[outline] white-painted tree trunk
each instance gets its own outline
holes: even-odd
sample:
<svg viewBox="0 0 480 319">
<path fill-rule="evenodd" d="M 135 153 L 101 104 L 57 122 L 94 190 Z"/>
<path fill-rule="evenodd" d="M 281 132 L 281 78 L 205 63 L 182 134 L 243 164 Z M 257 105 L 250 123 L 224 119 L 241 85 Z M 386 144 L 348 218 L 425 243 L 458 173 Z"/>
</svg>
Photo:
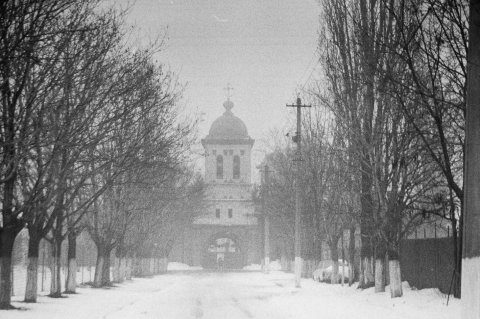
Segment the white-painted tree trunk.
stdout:
<svg viewBox="0 0 480 319">
<path fill-rule="evenodd" d="M 313 278 L 313 273 L 316 269 L 316 261 L 314 260 L 310 260 L 309 263 L 309 269 L 308 278 Z"/>
<path fill-rule="evenodd" d="M 341 271 L 341 286 L 343 286 L 345 282 L 345 264 L 344 266 L 345 261 L 342 262 Z"/>
<path fill-rule="evenodd" d="M 29 257 L 28 259 L 27 274 L 27 278 L 25 294 L 25 302 L 30 302 L 32 303 L 37 301 L 38 278 L 38 257 Z"/>
<path fill-rule="evenodd" d="M 403 294 L 401 279 L 401 273 L 400 264 L 399 260 L 390 260 L 389 263 L 389 268 L 390 286 L 391 298 L 401 297 Z"/>
<path fill-rule="evenodd" d="M 264 258 L 264 273 L 268 274 L 270 270 L 270 259 L 268 256 Z"/>
<path fill-rule="evenodd" d="M 375 291 L 376 293 L 385 292 L 384 267 L 384 260 L 380 258 L 376 258 L 375 273 Z"/>
<path fill-rule="evenodd" d="M 301 288 L 301 276 L 303 260 L 301 257 L 296 256 L 295 258 L 294 265 L 295 286 L 297 288 Z"/>
<path fill-rule="evenodd" d="M 66 283 L 66 292 L 71 293 L 76 293 L 76 285 L 77 285 L 76 281 L 77 265 L 76 258 L 70 258 L 68 261 L 68 271 Z"/>
<path fill-rule="evenodd" d="M 281 255 L 280 259 L 281 269 L 281 270 L 287 272 L 285 271 L 289 271 L 288 270 L 289 261 L 285 255 Z"/>
<path fill-rule="evenodd" d="M 462 295 L 461 299 L 462 303 L 461 318 L 464 319 L 478 319 L 478 314 L 480 314 L 480 257 L 474 257 L 472 258 L 463 258 L 462 263 L 462 271 L 461 275 L 462 289 Z"/>
</svg>

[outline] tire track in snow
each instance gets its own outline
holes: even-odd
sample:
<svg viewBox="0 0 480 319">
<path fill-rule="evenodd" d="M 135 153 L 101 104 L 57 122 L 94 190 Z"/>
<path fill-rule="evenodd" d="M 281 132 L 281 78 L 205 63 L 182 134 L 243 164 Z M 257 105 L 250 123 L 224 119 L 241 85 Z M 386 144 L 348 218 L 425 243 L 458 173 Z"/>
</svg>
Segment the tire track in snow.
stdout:
<svg viewBox="0 0 480 319">
<path fill-rule="evenodd" d="M 254 317 L 251 312 L 242 305 L 241 305 L 236 297 L 233 297 L 231 298 L 235 305 L 235 306 L 239 308 L 243 314 L 245 314 L 247 318 L 254 318 Z"/>
<path fill-rule="evenodd" d="M 142 294 L 137 296 L 136 295 L 137 299 L 133 300 L 128 303 L 116 308 L 102 316 L 102 319 L 106 319 L 111 316 L 120 312 L 132 306 L 137 303 L 144 301 L 144 295 Z M 155 289 L 150 291 L 149 294 L 154 294 L 159 292 L 163 292 L 168 289 L 169 287 L 167 289 L 163 288 L 161 288 Z"/>
<path fill-rule="evenodd" d="M 199 297 L 198 297 L 195 302 L 195 306 L 192 312 L 192 313 L 195 317 L 196 318 L 202 318 L 204 313 L 203 312 L 202 307 L 202 303 Z"/>
</svg>

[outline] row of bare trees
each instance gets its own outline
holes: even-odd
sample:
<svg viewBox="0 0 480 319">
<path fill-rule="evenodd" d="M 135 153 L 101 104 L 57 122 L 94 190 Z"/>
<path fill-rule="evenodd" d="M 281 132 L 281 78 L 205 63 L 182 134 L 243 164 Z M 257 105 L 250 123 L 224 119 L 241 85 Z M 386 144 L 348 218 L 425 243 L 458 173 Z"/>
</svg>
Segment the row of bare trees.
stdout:
<svg viewBox="0 0 480 319">
<path fill-rule="evenodd" d="M 98 254 L 94 286 L 110 284 L 110 254 L 114 249 L 118 258 L 118 268 L 123 264 L 123 276 L 117 269 L 117 280 L 127 277 L 127 256 L 131 260 L 138 252 L 159 258 L 165 256 L 177 230 L 187 221 L 198 206 L 188 204 L 200 199 L 203 189 L 202 181 L 186 164 L 186 153 L 194 138 L 195 122 L 180 117 L 178 103 L 182 89 L 171 72 L 154 60 L 154 56 L 162 47 L 162 41 L 155 41 L 144 48 L 130 44 L 129 31 L 123 20 L 125 13 L 105 6 L 96 0 L 82 1 L 61 0 L 48 1 L 3 1 L 0 5 L 0 84 L 1 88 L 0 131 L 0 198 L 2 211 L 0 227 L 0 309 L 10 309 L 11 261 L 14 240 L 21 229 L 28 228 L 28 270 L 25 302 L 35 302 L 37 298 L 37 275 L 40 239 L 47 239 L 53 250 L 51 297 L 61 297 L 60 259 L 62 243 L 68 239 L 68 271 L 66 292 L 75 292 L 76 278 L 76 237 L 86 229 L 97 246 Z"/>
<path fill-rule="evenodd" d="M 461 241 L 462 233 L 464 136 L 466 82 L 466 57 L 468 38 L 468 3 L 461 1 L 424 0 L 420 1 L 374 0 L 347 1 L 321 0 L 322 14 L 320 20 L 319 45 L 319 63 L 322 68 L 320 79 L 309 84 L 308 96 L 317 109 L 303 119 L 304 140 L 302 186 L 304 191 L 303 212 L 303 253 L 306 258 L 319 257 L 322 242 L 328 243 L 337 274 L 338 242 L 346 229 L 353 235 L 358 228 L 361 236 L 360 261 L 352 271 L 358 271 L 359 286 L 364 288 L 374 286 L 376 291 L 384 291 L 386 274 L 390 283 L 392 297 L 402 296 L 399 250 L 400 241 L 420 222 L 423 214 L 434 214 L 450 222 L 453 231 L 455 264 L 455 296 L 460 297 Z M 273 223 L 277 223 L 291 244 L 293 231 L 292 214 L 294 179 L 290 176 L 292 155 L 289 145 L 280 143 L 267 159 L 275 171 L 272 183 L 278 184 L 270 196 L 279 202 L 270 206 L 270 213 L 280 216 Z M 351 235 L 349 256 L 353 259 L 354 239 Z"/>
</svg>

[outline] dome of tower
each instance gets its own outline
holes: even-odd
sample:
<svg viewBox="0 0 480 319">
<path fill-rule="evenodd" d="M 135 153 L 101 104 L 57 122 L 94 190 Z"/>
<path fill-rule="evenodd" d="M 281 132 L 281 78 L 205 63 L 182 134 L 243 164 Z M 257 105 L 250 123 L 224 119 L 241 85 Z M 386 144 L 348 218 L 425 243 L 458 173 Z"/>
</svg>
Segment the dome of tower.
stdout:
<svg viewBox="0 0 480 319">
<path fill-rule="evenodd" d="M 228 99 L 223 105 L 226 110 L 223 115 L 216 119 L 211 125 L 207 139 L 219 139 L 223 140 L 228 139 L 249 139 L 247 128 L 243 121 L 232 113 L 231 109 L 232 109 L 234 104 Z"/>
</svg>

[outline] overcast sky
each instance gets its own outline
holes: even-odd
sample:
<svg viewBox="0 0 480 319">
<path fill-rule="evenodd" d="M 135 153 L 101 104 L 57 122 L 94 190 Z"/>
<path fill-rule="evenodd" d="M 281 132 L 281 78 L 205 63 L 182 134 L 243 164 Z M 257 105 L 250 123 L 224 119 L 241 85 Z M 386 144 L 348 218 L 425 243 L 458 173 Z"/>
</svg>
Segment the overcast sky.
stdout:
<svg viewBox="0 0 480 319">
<path fill-rule="evenodd" d="M 157 34 L 162 34 L 167 27 L 167 47 L 158 57 L 160 61 L 168 65 L 179 75 L 180 81 L 187 84 L 184 101 L 188 109 L 192 111 L 197 110 L 204 114 L 200 129 L 201 138 L 207 135 L 212 121 L 225 111 L 222 105 L 226 97 L 225 88 L 229 82 L 234 89 L 232 99 L 235 105 L 232 111 L 245 122 L 251 137 L 257 140 L 254 163 L 255 166 L 262 157 L 262 142 L 273 128 L 278 128 L 288 131 L 288 122 L 294 123 L 294 113 L 285 107 L 285 103 L 292 103 L 296 97 L 296 88 L 305 82 L 316 62 L 314 56 L 317 45 L 317 38 L 319 7 L 315 0 L 136 0 L 129 15 L 129 22 L 137 25 L 140 38 L 153 37 Z"/>
</svg>

